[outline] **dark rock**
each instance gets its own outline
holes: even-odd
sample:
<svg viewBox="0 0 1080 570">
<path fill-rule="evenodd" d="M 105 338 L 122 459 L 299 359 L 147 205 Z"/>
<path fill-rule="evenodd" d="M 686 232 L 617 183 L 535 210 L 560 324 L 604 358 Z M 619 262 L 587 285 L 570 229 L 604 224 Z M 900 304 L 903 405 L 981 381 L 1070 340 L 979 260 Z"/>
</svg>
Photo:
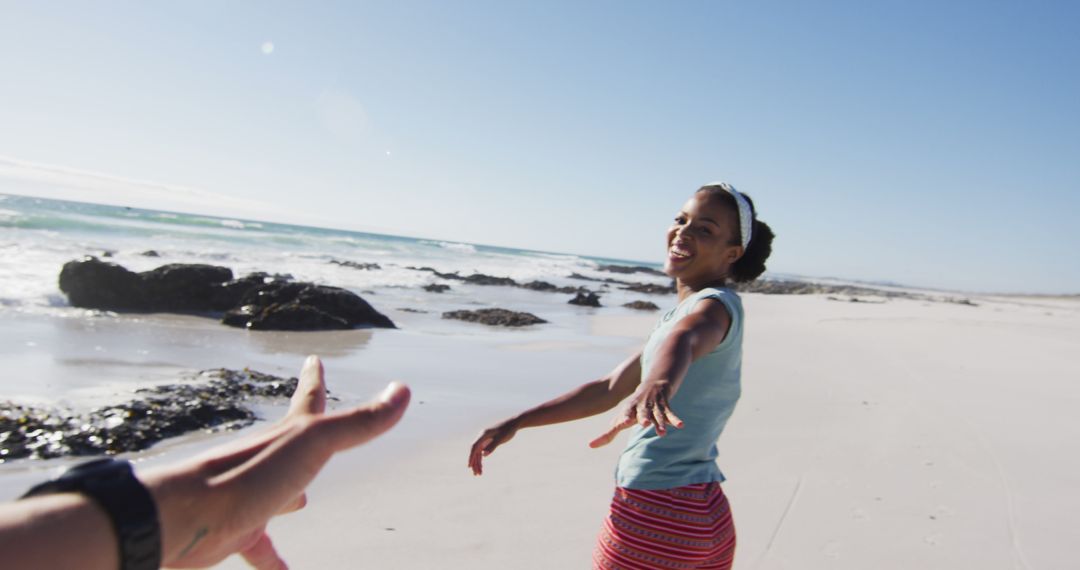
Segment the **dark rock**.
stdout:
<svg viewBox="0 0 1080 570">
<path fill-rule="evenodd" d="M 673 281 L 671 285 L 663 285 L 644 283 L 639 283 L 627 285 L 619 288 L 619 289 L 648 294 L 673 294 L 677 291 Z"/>
<path fill-rule="evenodd" d="M 633 266 L 611 265 L 601 265 L 597 267 L 597 271 L 603 271 L 623 274 L 642 273 L 659 276 L 666 276 L 666 274 L 656 269 L 644 266 Z"/>
<path fill-rule="evenodd" d="M 639 310 L 643 310 L 654 311 L 659 310 L 659 306 L 651 302 L 641 300 L 637 300 L 632 302 L 624 304 L 623 307 Z"/>
<path fill-rule="evenodd" d="M 80 261 L 69 262 L 64 265 L 59 276 L 59 287 L 68 297 L 72 305 L 79 307 L 112 310 L 147 311 L 202 311 L 213 310 L 213 300 L 219 287 L 232 279 L 232 272 L 228 268 L 198 264 L 170 264 L 143 273 L 134 273 L 120 266 L 91 257 Z"/>
<path fill-rule="evenodd" d="M 396 328 L 390 319 L 378 312 L 359 296 L 344 289 L 307 283 L 279 283 L 275 282 L 256 287 L 248 291 L 240 300 L 238 308 L 228 311 L 223 319 L 224 324 L 258 330 L 312 330 L 345 329 L 360 326 L 370 326 L 384 328 Z"/>
<path fill-rule="evenodd" d="M 431 311 L 422 310 L 413 308 L 404 307 L 396 309 L 403 312 L 421 314 L 426 314 Z"/>
<path fill-rule="evenodd" d="M 0 403 L 0 462 L 23 458 L 45 459 L 63 456 L 113 454 L 144 449 L 161 440 L 197 430 L 233 429 L 251 424 L 257 417 L 244 403 L 254 398 L 286 399 L 295 391 L 298 379 L 278 377 L 250 370 L 217 369 L 202 372 L 192 381 L 137 390 L 139 398 L 123 403 L 80 412 L 64 409 L 33 407 L 10 403 Z"/>
<path fill-rule="evenodd" d="M 545 281 L 535 280 L 518 286 L 522 288 L 536 291 L 549 292 L 564 294 L 568 294 L 580 292 L 587 292 L 587 289 L 580 287 L 560 287 Z"/>
<path fill-rule="evenodd" d="M 113 310 L 134 309 L 141 308 L 145 303 L 139 275 L 118 265 L 101 261 L 94 257 L 88 257 L 81 261 L 68 262 L 63 267 L 59 276 L 59 287 L 68 297 L 71 304 L 77 307 Z"/>
<path fill-rule="evenodd" d="M 463 310 L 444 312 L 442 316 L 445 319 L 454 319 L 496 326 L 518 327 L 548 322 L 530 313 L 524 312 L 516 312 L 498 308 L 470 310 Z"/>
<path fill-rule="evenodd" d="M 436 293 L 442 293 L 448 290 L 450 290 L 450 286 L 443 284 L 430 284 L 423 287 L 425 291 Z"/>
<path fill-rule="evenodd" d="M 352 328 L 358 326 L 394 328 L 393 323 L 356 294 L 343 289 L 306 283 L 289 282 L 290 276 L 255 273 L 234 281 L 229 268 L 195 264 L 170 264 L 143 273 L 135 273 L 117 265 L 90 258 L 65 264 L 60 275 L 60 287 L 74 306 L 109 310 L 181 312 L 226 312 L 223 321 L 227 325 L 263 330 L 314 330 Z"/>
<path fill-rule="evenodd" d="M 347 261 L 331 260 L 329 263 L 361 270 L 379 270 L 382 268 L 376 263 L 361 263 L 345 260 Z"/>
<path fill-rule="evenodd" d="M 496 277 L 478 273 L 474 273 L 474 274 L 461 278 L 465 282 L 478 285 L 493 286 L 517 286 L 516 281 L 508 277 Z"/>
<path fill-rule="evenodd" d="M 593 307 L 601 307 L 599 296 L 596 293 L 590 292 L 580 292 L 567 303 L 569 304 Z"/>
<path fill-rule="evenodd" d="M 619 284 L 624 285 L 629 285 L 633 284 L 632 282 L 610 278 L 606 278 L 602 279 L 585 276 L 575 272 L 573 272 L 568 278 L 596 282 Z"/>
<path fill-rule="evenodd" d="M 157 251 L 153 250 L 146 250 L 139 254 L 146 257 L 160 257 L 160 255 Z"/>
</svg>

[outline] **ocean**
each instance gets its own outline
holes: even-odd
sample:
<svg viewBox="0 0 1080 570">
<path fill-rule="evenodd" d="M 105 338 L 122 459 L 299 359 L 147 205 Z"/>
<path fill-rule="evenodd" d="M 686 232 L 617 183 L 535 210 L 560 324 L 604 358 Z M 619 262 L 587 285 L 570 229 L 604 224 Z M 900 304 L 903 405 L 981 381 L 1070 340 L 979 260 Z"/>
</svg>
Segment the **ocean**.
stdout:
<svg viewBox="0 0 1080 570">
<path fill-rule="evenodd" d="M 486 399 L 472 388 L 515 368 L 514 379 L 501 381 L 521 398 L 552 393 L 549 371 L 559 370 L 559 383 L 584 380 L 581 374 L 602 373 L 625 357 L 627 340 L 620 325 L 604 324 L 603 318 L 653 319 L 655 314 L 621 307 L 638 299 L 669 306 L 675 296 L 632 293 L 602 279 L 668 285 L 668 277 L 643 273 L 621 274 L 600 270 L 606 264 L 657 267 L 641 262 L 236 219 L 0 194 L 0 359 L 8 372 L 0 380 L 0 400 L 81 407 L 130 397 L 132 388 L 173 381 L 202 369 L 250 367 L 273 374 L 294 375 L 305 354 L 318 353 L 331 365 L 350 374 L 346 382 L 336 375 L 329 381 L 342 393 L 363 399 L 382 382 L 399 378 L 429 390 L 428 397 Z M 398 329 L 302 333 L 248 331 L 227 327 L 206 316 L 118 313 L 72 307 L 57 285 L 62 264 L 89 254 L 139 272 L 170 263 L 203 263 L 229 267 L 236 277 L 259 271 L 349 289 L 394 321 Z M 442 279 L 423 267 L 464 276 L 477 273 L 513 279 L 520 284 L 539 279 L 560 287 L 586 287 L 601 294 L 602 308 L 568 305 L 573 295 Z M 549 322 L 516 330 L 443 319 L 443 311 L 496 307 L 533 313 Z M 425 284 L 450 285 L 443 294 L 424 290 Z"/>
<path fill-rule="evenodd" d="M 623 260 L 321 228 L 0 194 L 0 309 L 25 313 L 77 314 L 57 287 L 57 276 L 63 263 L 91 254 L 139 272 L 169 263 L 204 263 L 229 267 L 237 277 L 256 271 L 291 275 L 295 279 L 347 288 L 367 298 L 382 311 L 402 303 L 423 307 L 446 305 L 445 299 L 459 300 L 457 295 L 421 294 L 423 285 L 446 282 L 430 273 L 408 267 L 429 267 L 441 272 L 480 273 L 526 282 L 539 279 L 561 286 L 595 285 L 569 276 L 573 274 L 599 279 L 624 277 L 596 269 L 606 264 L 660 267 L 655 264 Z M 667 278 L 635 273 L 631 281 L 665 283 Z M 615 290 L 612 302 L 637 298 Z M 378 269 L 361 270 L 341 263 L 378 265 Z M 499 297 L 494 286 L 483 292 L 490 299 Z M 549 300 L 552 294 L 536 292 L 537 298 Z"/>
</svg>

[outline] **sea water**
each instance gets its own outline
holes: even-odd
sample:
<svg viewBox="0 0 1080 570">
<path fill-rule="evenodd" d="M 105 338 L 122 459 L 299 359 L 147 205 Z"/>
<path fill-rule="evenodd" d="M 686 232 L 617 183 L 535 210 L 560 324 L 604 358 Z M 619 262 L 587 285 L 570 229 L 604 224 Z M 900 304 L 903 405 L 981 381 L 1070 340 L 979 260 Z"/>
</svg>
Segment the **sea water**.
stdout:
<svg viewBox="0 0 1080 570">
<path fill-rule="evenodd" d="M 607 294 L 603 304 L 616 306 L 643 296 L 571 277 L 572 273 L 597 279 L 613 278 L 646 283 L 668 283 L 664 277 L 639 273 L 627 276 L 597 270 L 602 264 L 658 266 L 641 262 L 322 228 L 0 194 L 0 310 L 34 314 L 79 315 L 58 288 L 58 273 L 65 262 L 92 255 L 139 272 L 169 263 L 203 263 L 229 267 L 237 277 L 256 271 L 288 275 L 295 279 L 346 288 L 360 294 L 384 314 L 402 308 L 438 310 L 461 304 L 486 305 L 515 301 L 530 307 L 549 306 L 549 310 L 563 310 L 567 295 L 514 290 L 504 287 L 477 287 L 438 278 L 433 273 L 410 268 L 428 267 L 444 273 L 483 274 L 514 279 L 521 284 L 538 279 L 560 286 L 585 286 Z M 440 282 L 451 286 L 450 295 L 425 292 L 422 286 Z M 377 264 L 379 269 L 362 270 L 334 262 Z"/>
<path fill-rule="evenodd" d="M 533 385 L 543 394 L 552 393 L 551 377 L 579 381 L 625 358 L 627 339 L 593 334 L 592 324 L 597 317 L 642 314 L 621 305 L 632 300 L 649 300 L 663 307 L 674 300 L 674 295 L 648 295 L 622 290 L 619 284 L 578 279 L 570 275 L 644 283 L 668 284 L 666 277 L 641 273 L 617 274 L 600 270 L 601 265 L 649 265 L 638 262 L 453 242 L 0 194 L 0 359 L 7 373 L 0 374 L 0 400 L 79 405 L 130 397 L 130 390 L 149 384 L 173 382 L 191 372 L 213 367 L 254 368 L 268 373 L 293 375 L 306 354 L 319 353 L 338 371 L 331 380 L 337 390 L 363 396 L 381 382 L 404 378 L 431 393 L 445 389 L 445 399 L 457 398 L 461 390 L 471 391 L 470 402 L 485 397 L 465 387 L 471 382 L 496 381 L 524 396 Z M 63 264 L 90 255 L 140 272 L 170 263 L 203 263 L 228 267 L 236 277 L 259 271 L 352 290 L 394 321 L 398 328 L 329 332 L 285 332 L 247 331 L 221 325 L 210 315 L 189 316 L 110 312 L 72 307 L 57 285 Z M 477 285 L 441 278 L 419 267 L 466 276 L 477 272 L 522 283 L 540 279 L 558 286 L 586 287 L 601 294 L 600 309 L 567 304 L 573 295 L 502 286 Z M 549 322 L 541 325 L 511 329 L 443 319 L 444 311 L 489 307 L 529 312 Z M 438 283 L 451 287 L 444 293 L 427 292 L 423 286 Z M 359 269 L 342 263 L 377 264 L 378 269 Z M 507 380 L 507 369 L 517 371 Z"/>
</svg>

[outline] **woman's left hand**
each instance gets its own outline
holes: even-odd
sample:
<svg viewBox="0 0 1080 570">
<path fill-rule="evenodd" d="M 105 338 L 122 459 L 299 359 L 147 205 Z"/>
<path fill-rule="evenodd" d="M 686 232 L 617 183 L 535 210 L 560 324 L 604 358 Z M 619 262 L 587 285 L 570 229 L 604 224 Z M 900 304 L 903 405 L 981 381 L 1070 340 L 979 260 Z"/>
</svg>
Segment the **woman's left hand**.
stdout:
<svg viewBox="0 0 1080 570">
<path fill-rule="evenodd" d="M 622 431 L 638 423 L 644 427 L 652 425 L 659 436 L 665 436 L 668 426 L 681 429 L 684 425 L 682 420 L 671 410 L 668 398 L 668 384 L 663 382 L 650 382 L 640 386 L 619 415 L 615 417 L 610 428 L 601 435 L 590 442 L 590 447 L 597 448 L 609 443 Z"/>
</svg>

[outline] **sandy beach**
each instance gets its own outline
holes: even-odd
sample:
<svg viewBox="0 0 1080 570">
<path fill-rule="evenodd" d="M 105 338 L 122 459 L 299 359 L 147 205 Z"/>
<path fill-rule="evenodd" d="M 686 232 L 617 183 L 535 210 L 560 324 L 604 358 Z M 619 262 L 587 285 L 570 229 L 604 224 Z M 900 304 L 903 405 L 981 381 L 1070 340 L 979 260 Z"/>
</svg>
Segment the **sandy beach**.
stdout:
<svg viewBox="0 0 1080 570">
<path fill-rule="evenodd" d="M 1079 511 L 1076 441 L 1080 441 L 1080 423 L 1072 412 L 1080 401 L 1080 364 L 1073 351 L 1080 337 L 1080 301 L 1074 298 L 985 298 L 978 307 L 900 300 L 880 304 L 835 302 L 821 296 L 745 296 L 748 322 L 743 399 L 719 445 L 739 533 L 736 569 L 1025 569 L 1069 567 L 1079 532 L 1072 517 Z M 611 492 L 611 472 L 620 442 L 597 452 L 584 444 L 607 423 L 599 419 L 523 433 L 488 459 L 485 476 L 474 478 L 464 467 L 472 430 L 431 430 L 419 452 L 371 462 L 362 450 L 337 460 L 313 488 L 307 511 L 279 519 L 272 528 L 278 546 L 295 568 L 585 568 Z M 494 405 L 469 418 L 477 430 L 509 407 Z M 618 331 L 648 324 L 624 319 Z M 234 559 L 221 568 L 243 568 Z M 411 410 L 418 423 L 424 410 Z"/>
<path fill-rule="evenodd" d="M 738 528 L 737 569 L 1025 569 L 1069 567 L 1078 533 L 1072 517 L 1079 511 L 1076 441 L 1080 441 L 1080 422 L 1072 412 L 1080 402 L 1080 363 L 1073 354 L 1080 338 L 1080 300 L 1074 297 L 972 297 L 977 306 L 899 299 L 832 300 L 822 295 L 790 296 L 746 294 L 747 326 L 742 399 L 720 443 L 720 460 Z M 176 317 L 152 319 L 153 329 L 178 351 L 154 359 L 153 333 L 129 349 L 147 351 L 148 369 L 161 371 L 189 359 L 192 367 L 245 359 L 274 372 L 289 372 L 306 352 L 326 353 L 329 382 L 346 403 L 362 399 L 390 378 L 411 382 L 415 403 L 397 429 L 375 443 L 334 459 L 310 490 L 308 508 L 276 520 L 271 528 L 277 547 L 294 568 L 585 568 L 612 490 L 612 470 L 623 439 L 602 450 L 590 450 L 586 444 L 609 420 L 605 417 L 522 433 L 488 459 L 482 478 L 466 470 L 467 447 L 480 428 L 523 407 L 604 372 L 646 335 L 656 316 L 615 312 L 583 314 L 578 335 L 505 332 L 470 336 L 418 334 L 405 331 L 250 335 Z M 6 500 L 62 462 L 52 461 L 45 466 L 20 462 L 0 470 L 0 492 Z M 235 433 L 172 442 L 135 456 L 146 466 L 188 455 Z M 133 325 L 113 322 L 83 351 L 115 352 Z M 37 328 L 3 327 L 9 346 Z M 67 333 L 54 331 L 31 343 L 68 343 Z M 226 569 L 246 567 L 235 557 L 218 566 Z M 107 366 L 105 358 L 83 366 Z M 33 357 L 20 364 L 32 372 Z"/>
</svg>

